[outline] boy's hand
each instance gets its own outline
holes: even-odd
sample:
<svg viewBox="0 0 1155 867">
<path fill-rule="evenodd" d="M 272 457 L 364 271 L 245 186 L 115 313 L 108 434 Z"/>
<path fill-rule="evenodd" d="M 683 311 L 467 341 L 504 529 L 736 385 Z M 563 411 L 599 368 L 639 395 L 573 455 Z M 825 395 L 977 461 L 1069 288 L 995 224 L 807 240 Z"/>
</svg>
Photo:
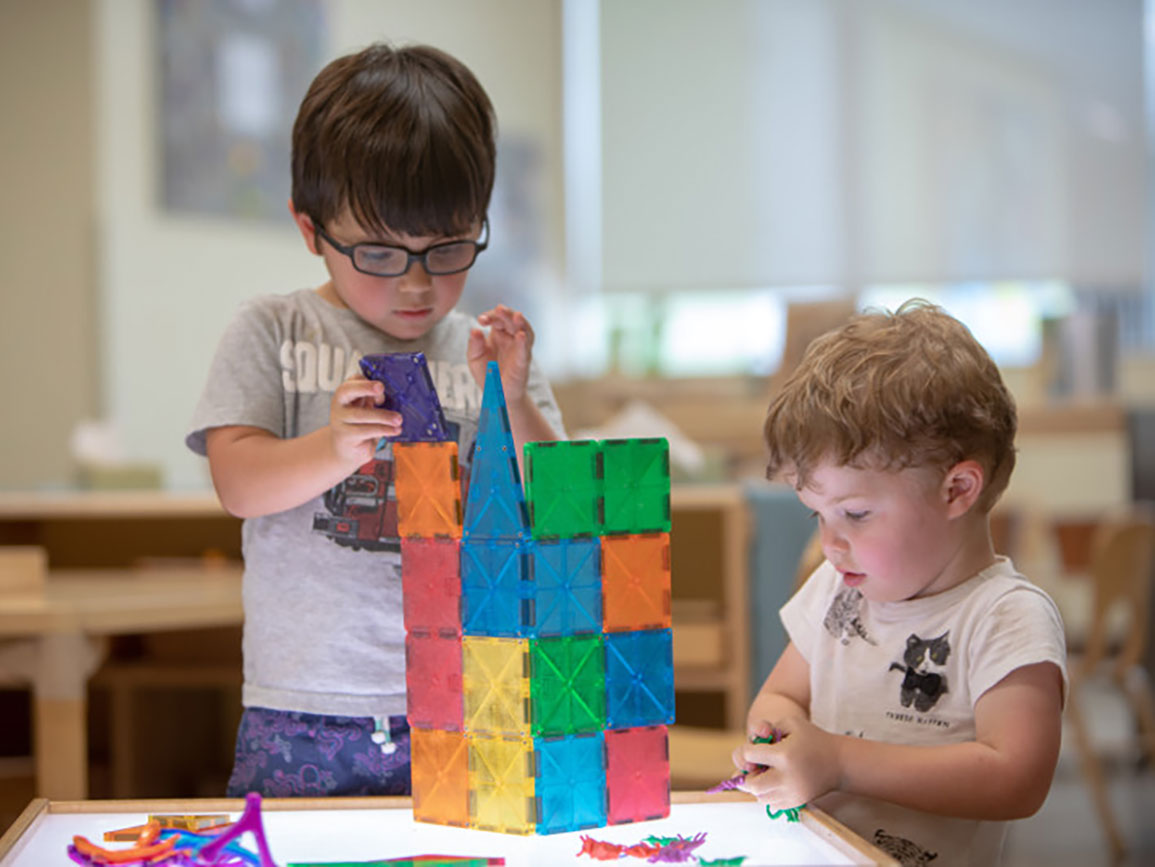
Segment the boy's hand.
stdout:
<svg viewBox="0 0 1155 867">
<path fill-rule="evenodd" d="M 503 305 L 498 306 L 478 316 L 479 324 L 489 327 L 488 333 L 479 329 L 473 329 L 470 335 L 467 352 L 468 363 L 479 388 L 484 388 L 486 368 L 489 361 L 498 361 L 503 387 L 507 403 L 519 401 L 525 397 L 534 340 L 533 330 L 524 315 Z"/>
<path fill-rule="evenodd" d="M 331 402 L 329 426 L 333 450 L 339 461 L 355 469 L 373 458 L 379 438 L 400 435 L 402 427 L 402 414 L 379 407 L 385 396 L 384 384 L 354 374 L 337 388 Z"/>
<path fill-rule="evenodd" d="M 739 787 L 752 794 L 774 811 L 798 807 L 838 787 L 841 774 L 835 738 L 802 716 L 789 716 L 773 726 L 783 736 L 774 744 L 746 744 L 734 751 L 734 761 L 739 768 L 748 772 Z M 765 722 L 758 727 L 757 736 L 770 737 L 771 726 Z"/>
</svg>

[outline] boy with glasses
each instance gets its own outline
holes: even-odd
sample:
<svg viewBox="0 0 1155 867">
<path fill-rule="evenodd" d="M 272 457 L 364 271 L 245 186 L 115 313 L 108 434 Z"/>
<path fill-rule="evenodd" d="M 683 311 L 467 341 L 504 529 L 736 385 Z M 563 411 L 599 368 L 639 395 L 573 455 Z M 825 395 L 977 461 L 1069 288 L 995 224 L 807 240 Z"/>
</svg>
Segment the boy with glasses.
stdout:
<svg viewBox="0 0 1155 867">
<path fill-rule="evenodd" d="M 455 58 L 425 45 L 400 48 L 377 44 L 329 63 L 314 79 L 300 107 L 293 131 L 291 214 L 309 250 L 322 258 L 330 278 L 318 288 L 254 299 L 243 305 L 221 340 L 186 443 L 207 458 L 221 505 L 244 520 L 244 709 L 228 795 L 257 791 L 266 796 L 408 794 L 409 761 L 399 543 L 388 438 L 401 433 L 401 414 L 380 408 L 385 387 L 359 373 L 362 355 L 423 351 L 463 464 L 472 452 L 487 362 L 499 364 L 515 444 L 559 438 L 563 428 L 550 387 L 532 361 L 533 331 L 522 314 L 501 305 L 473 319 L 456 309 L 469 269 L 488 243 L 487 211 L 495 172 L 494 115 L 489 99 L 471 72 Z"/>
</svg>

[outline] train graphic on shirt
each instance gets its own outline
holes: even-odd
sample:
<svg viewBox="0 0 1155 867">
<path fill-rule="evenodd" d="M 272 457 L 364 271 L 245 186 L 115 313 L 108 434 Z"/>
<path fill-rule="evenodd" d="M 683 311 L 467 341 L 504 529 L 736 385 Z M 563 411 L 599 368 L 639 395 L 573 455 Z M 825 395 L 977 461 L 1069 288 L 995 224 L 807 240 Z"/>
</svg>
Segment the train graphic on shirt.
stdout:
<svg viewBox="0 0 1155 867">
<path fill-rule="evenodd" d="M 400 540 L 398 536 L 397 505 L 393 483 L 393 461 L 374 458 L 363 465 L 354 473 L 325 493 L 322 500 L 326 511 L 314 513 L 312 530 L 327 536 L 339 545 L 359 550 L 382 551 L 400 551 Z"/>
<path fill-rule="evenodd" d="M 382 441 L 376 456 L 324 494 L 322 500 L 325 511 L 313 513 L 312 531 L 326 536 L 339 545 L 357 550 L 399 552 L 398 511 L 394 482 L 394 466 L 389 442 Z M 446 422 L 451 437 L 456 438 L 460 426 L 453 422 Z M 462 473 L 462 502 L 466 497 L 468 472 Z"/>
</svg>

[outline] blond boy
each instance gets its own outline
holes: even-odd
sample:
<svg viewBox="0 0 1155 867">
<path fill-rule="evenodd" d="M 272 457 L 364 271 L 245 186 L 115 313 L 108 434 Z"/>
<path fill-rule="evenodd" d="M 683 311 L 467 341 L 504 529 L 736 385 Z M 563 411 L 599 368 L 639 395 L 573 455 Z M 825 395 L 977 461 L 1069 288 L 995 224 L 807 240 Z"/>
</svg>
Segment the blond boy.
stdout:
<svg viewBox="0 0 1155 867">
<path fill-rule="evenodd" d="M 770 405 L 764 431 L 769 451 L 768 476 L 786 480 L 817 519 L 825 560 L 780 612 L 791 640 L 753 702 L 747 718 L 750 738 L 777 730 L 786 736 L 773 745 L 746 744 L 735 750 L 735 763 L 748 773 L 742 786 L 775 810 L 813 802 L 907 864 L 988 865 L 998 862 L 1008 820 L 1031 816 L 1046 799 L 1057 760 L 1066 681 L 1064 629 L 1054 603 L 993 549 L 988 513 L 1004 490 L 1014 465 L 1015 406 L 993 362 L 963 325 L 927 302 L 910 301 L 894 313 L 866 313 L 815 341 Z"/>
</svg>

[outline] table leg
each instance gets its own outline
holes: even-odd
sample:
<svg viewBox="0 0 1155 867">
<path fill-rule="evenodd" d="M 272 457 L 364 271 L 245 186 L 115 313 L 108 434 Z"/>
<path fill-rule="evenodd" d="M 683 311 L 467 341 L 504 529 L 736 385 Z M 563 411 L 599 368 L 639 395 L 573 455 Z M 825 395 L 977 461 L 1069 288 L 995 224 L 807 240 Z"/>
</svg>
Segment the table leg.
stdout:
<svg viewBox="0 0 1155 867">
<path fill-rule="evenodd" d="M 37 782 L 37 795 L 54 800 L 81 800 L 88 797 L 88 779 L 86 694 L 88 678 L 100 663 L 106 648 L 106 642 L 76 632 L 44 635 L 38 640 L 38 652 L 32 680 L 34 693 L 33 724 L 33 741 Z"/>
<path fill-rule="evenodd" d="M 52 800 L 85 800 L 88 796 L 88 771 L 86 725 L 86 698 L 70 699 L 45 699 L 37 697 L 33 711 L 33 734 L 37 795 Z"/>
</svg>

